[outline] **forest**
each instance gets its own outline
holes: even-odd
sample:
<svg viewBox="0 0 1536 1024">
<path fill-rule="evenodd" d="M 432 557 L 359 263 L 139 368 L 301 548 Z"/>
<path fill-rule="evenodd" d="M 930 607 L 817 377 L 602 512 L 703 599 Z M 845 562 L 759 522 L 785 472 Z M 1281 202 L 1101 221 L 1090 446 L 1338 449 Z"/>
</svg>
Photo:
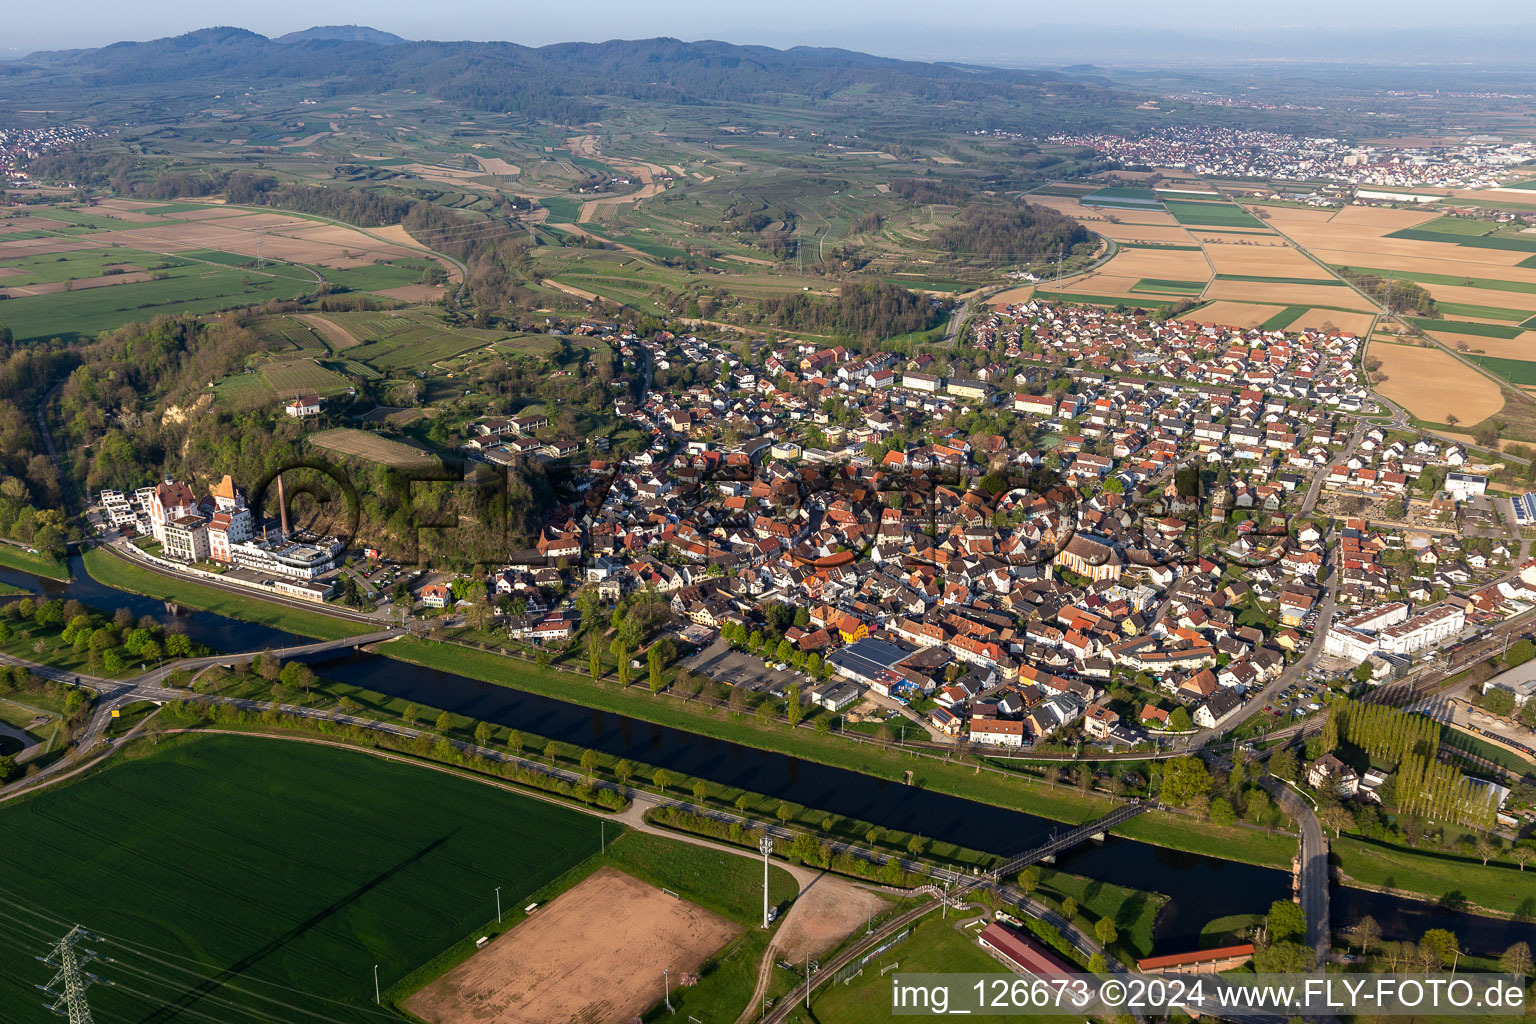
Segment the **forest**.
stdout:
<svg viewBox="0 0 1536 1024">
<path fill-rule="evenodd" d="M 944 313 L 941 306 L 914 292 L 882 282 L 845 283 L 836 298 L 822 298 L 803 293 L 795 293 L 779 299 L 766 300 L 761 304 L 763 315 L 772 323 L 785 328 L 841 335 L 868 341 L 872 341 L 932 328 L 942 321 Z"/>
<path fill-rule="evenodd" d="M 1079 223 L 1048 208 L 1033 206 L 1010 207 L 974 204 L 963 208 L 955 222 L 945 227 L 934 236 L 935 241 L 954 257 L 1000 263 L 1026 262 L 1072 254 L 1091 249 L 1095 237 Z"/>
</svg>

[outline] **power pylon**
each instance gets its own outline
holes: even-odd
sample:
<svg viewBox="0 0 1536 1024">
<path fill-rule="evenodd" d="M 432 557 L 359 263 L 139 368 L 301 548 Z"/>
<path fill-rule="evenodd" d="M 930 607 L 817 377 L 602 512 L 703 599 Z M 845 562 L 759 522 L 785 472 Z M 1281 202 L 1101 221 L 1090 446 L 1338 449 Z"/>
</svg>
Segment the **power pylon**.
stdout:
<svg viewBox="0 0 1536 1024">
<path fill-rule="evenodd" d="M 37 987 L 57 998 L 47 1007 L 53 1012 L 68 1019 L 69 1024 L 94 1024 L 85 989 L 101 980 L 83 969 L 91 962 L 102 959 L 94 951 L 78 947 L 81 941 L 94 937 L 77 924 L 66 936 L 53 946 L 48 955 L 37 959 L 57 969 L 55 977 L 46 985 Z"/>
</svg>

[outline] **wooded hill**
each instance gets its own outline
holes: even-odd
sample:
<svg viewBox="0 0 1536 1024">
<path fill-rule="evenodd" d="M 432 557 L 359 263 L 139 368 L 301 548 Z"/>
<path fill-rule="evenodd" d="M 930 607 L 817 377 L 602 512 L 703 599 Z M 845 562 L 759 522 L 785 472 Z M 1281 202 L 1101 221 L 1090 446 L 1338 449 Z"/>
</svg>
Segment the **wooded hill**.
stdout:
<svg viewBox="0 0 1536 1024">
<path fill-rule="evenodd" d="M 0 84 L 16 103 L 77 91 L 128 90 L 135 94 L 168 94 L 193 83 L 211 90 L 247 89 L 253 81 L 275 84 L 313 82 L 327 96 L 412 89 L 470 109 L 510 112 L 572 124 L 597 120 L 608 101 L 647 101 L 674 104 L 761 103 L 775 106 L 801 102 L 868 107 L 869 103 L 905 97 L 932 108 L 932 117 L 955 117 L 937 106 L 961 102 L 987 104 L 998 123 L 1011 126 L 1070 110 L 1077 121 L 1097 110 L 1097 120 L 1133 109 L 1138 99 L 1093 84 L 1045 73 L 904 61 L 837 49 L 798 47 L 785 50 L 712 41 L 686 42 L 671 38 L 595 43 L 565 43 L 535 48 L 504 42 L 398 42 L 386 46 L 363 38 L 268 38 L 240 28 L 219 27 L 146 42 L 123 42 L 96 49 L 38 53 L 0 66 Z"/>
</svg>

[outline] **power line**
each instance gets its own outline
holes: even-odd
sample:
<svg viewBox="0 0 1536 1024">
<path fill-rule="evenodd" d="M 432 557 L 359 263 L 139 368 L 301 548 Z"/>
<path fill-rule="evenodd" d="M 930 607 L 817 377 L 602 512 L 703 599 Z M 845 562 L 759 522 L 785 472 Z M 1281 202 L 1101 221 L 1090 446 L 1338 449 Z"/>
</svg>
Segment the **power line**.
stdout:
<svg viewBox="0 0 1536 1024">
<path fill-rule="evenodd" d="M 101 980 L 83 969 L 92 962 L 101 959 L 94 951 L 79 948 L 79 942 L 93 937 L 77 924 L 55 944 L 47 956 L 38 958 L 44 963 L 57 969 L 55 976 L 47 985 L 39 986 L 41 990 L 57 997 L 48 1008 L 54 1013 L 67 1017 L 70 1024 L 94 1024 L 85 989 Z"/>
</svg>

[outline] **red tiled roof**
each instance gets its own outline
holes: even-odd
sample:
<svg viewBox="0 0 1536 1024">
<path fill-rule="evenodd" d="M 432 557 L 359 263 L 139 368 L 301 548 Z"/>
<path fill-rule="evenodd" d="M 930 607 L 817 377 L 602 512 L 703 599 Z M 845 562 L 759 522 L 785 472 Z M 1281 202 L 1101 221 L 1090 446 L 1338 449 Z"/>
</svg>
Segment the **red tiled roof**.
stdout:
<svg viewBox="0 0 1536 1024">
<path fill-rule="evenodd" d="M 1178 954 L 1173 954 L 1138 960 L 1138 968 L 1143 971 L 1190 965 L 1251 955 L 1254 951 L 1253 944 L 1242 944 Z"/>
</svg>

